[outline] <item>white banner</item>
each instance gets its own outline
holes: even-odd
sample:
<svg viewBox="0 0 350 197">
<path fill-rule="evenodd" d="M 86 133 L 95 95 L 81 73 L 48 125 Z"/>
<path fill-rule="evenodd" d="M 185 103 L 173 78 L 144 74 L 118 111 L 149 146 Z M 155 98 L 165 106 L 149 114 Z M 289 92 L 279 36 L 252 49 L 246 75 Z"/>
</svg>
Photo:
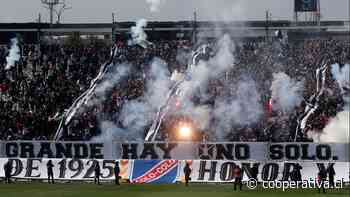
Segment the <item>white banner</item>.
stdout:
<svg viewBox="0 0 350 197">
<path fill-rule="evenodd" d="M 190 164 L 192 170 L 191 177 L 191 182 L 234 182 L 233 172 L 233 168 L 237 165 L 241 167 L 243 171 L 243 181 L 246 181 L 252 178 L 252 167 L 257 164 L 258 168 L 258 175 L 257 177 L 258 181 L 277 180 L 290 180 L 291 173 L 297 163 L 287 162 L 252 162 L 236 161 L 208 160 L 189 160 L 181 162 L 182 169 L 180 172 L 179 180 L 184 180 L 184 176 L 183 167 L 185 166 L 186 162 Z M 350 166 L 350 162 L 337 162 L 333 163 L 327 162 L 297 162 L 302 167 L 301 172 L 303 180 L 307 180 L 311 179 L 316 180 L 319 169 L 323 168 L 327 170 L 332 163 L 336 173 L 335 180 L 342 180 L 349 183 Z"/>
<path fill-rule="evenodd" d="M 278 143 L 256 142 L 247 143 L 241 142 L 236 143 L 232 142 L 224 143 L 177 142 L 156 142 L 152 143 L 132 142 L 106 142 L 102 143 L 94 142 L 67 142 L 33 141 L 10 141 L 6 142 L 0 142 L 0 158 L 64 158 L 87 159 L 153 159 L 198 160 L 220 160 L 243 161 L 258 161 L 262 162 L 275 161 L 320 161 L 349 162 L 350 150 L 349 144 L 328 144 L 306 143 Z"/>
<path fill-rule="evenodd" d="M 94 167 L 97 162 L 99 163 L 101 171 L 101 179 L 110 180 L 115 178 L 113 169 L 115 160 L 106 160 L 72 159 L 51 159 L 53 166 L 54 164 L 53 170 L 54 178 L 60 180 L 93 180 L 95 175 Z M 47 173 L 47 164 L 50 159 L 10 159 L 12 161 L 12 169 L 11 176 L 15 178 L 32 179 L 46 179 L 48 174 Z M 120 176 L 124 179 L 129 179 L 129 166 L 130 164 L 128 160 L 119 160 L 120 172 Z M 4 177 L 4 166 L 9 159 L 0 159 L 0 177 Z"/>
<path fill-rule="evenodd" d="M 86 142 L 80 141 L 70 142 L 64 141 L 60 142 L 52 141 L 2 141 L 0 144 L 0 157 L 11 158 L 67 158 L 90 159 L 90 158 L 97 159 L 112 159 L 112 150 L 111 143 L 106 143 Z"/>
<path fill-rule="evenodd" d="M 243 182 L 253 177 L 252 166 L 258 166 L 258 181 L 267 180 L 286 180 L 290 179 L 291 173 L 297 163 L 291 162 L 251 162 L 239 161 L 217 160 L 181 160 L 178 169 L 178 174 L 176 180 L 180 181 L 184 181 L 184 174 L 183 170 L 186 163 L 189 163 L 192 170 L 191 177 L 191 182 L 233 182 L 233 168 L 238 164 L 243 170 Z M 114 160 L 100 160 L 78 159 L 52 159 L 53 166 L 54 178 L 58 180 L 93 180 L 94 176 L 94 166 L 97 161 L 101 169 L 101 180 L 113 180 L 115 176 L 113 170 Z M 51 159 L 11 159 L 13 168 L 11 173 L 13 178 L 34 179 L 47 179 L 47 162 Z M 336 173 L 335 179 L 349 182 L 350 166 L 350 162 L 297 162 L 302 167 L 301 172 L 303 180 L 315 179 L 320 169 L 328 169 L 332 164 Z M 124 179 L 129 179 L 132 175 L 135 160 L 119 160 L 120 172 L 120 176 Z M 10 159 L 2 158 L 0 161 L 0 177 L 4 177 L 4 165 Z M 138 160 L 142 162 L 147 162 L 147 160 Z"/>
<path fill-rule="evenodd" d="M 161 142 L 155 143 L 119 142 L 115 142 L 113 146 L 113 151 L 116 158 L 129 159 L 157 159 L 198 160 L 222 160 L 245 161 L 261 161 L 265 162 L 273 160 L 274 161 L 336 161 L 349 162 L 350 153 L 349 152 L 350 147 L 349 144 L 328 144 L 306 143 L 278 143 L 256 142 L 247 143 L 241 142 L 235 143 L 231 142 L 223 143 L 176 142 L 167 143 Z"/>
</svg>

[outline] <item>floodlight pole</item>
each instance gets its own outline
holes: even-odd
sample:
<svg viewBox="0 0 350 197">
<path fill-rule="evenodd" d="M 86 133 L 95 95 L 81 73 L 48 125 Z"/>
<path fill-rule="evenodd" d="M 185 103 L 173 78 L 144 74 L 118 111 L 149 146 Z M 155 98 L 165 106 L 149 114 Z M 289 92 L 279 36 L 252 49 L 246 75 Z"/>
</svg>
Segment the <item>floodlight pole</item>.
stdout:
<svg viewBox="0 0 350 197">
<path fill-rule="evenodd" d="M 60 3 L 60 1 L 58 0 L 41 0 L 42 4 L 44 4 L 48 7 L 45 8 L 49 9 L 50 15 L 50 25 L 52 28 L 53 23 L 53 19 L 54 7 Z"/>
<path fill-rule="evenodd" d="M 319 0 L 315 3 L 317 3 L 317 17 L 316 15 L 317 22 L 317 24 L 320 28 L 321 22 L 321 10 L 320 6 L 321 8 L 320 1 L 321 0 Z"/>
<path fill-rule="evenodd" d="M 41 34 L 41 15 L 39 12 L 38 17 L 38 24 L 37 39 L 39 46 L 41 42 L 41 36 L 40 38 Z"/>
<path fill-rule="evenodd" d="M 115 13 L 112 13 L 112 36 L 111 34 L 112 38 L 111 36 L 112 40 L 112 44 L 115 44 L 116 40 L 115 29 L 116 29 L 115 24 L 116 22 L 115 17 Z"/>
<path fill-rule="evenodd" d="M 270 11 L 266 10 L 266 17 L 265 21 L 266 25 L 265 23 L 266 27 L 265 25 L 266 36 L 266 40 L 268 43 L 269 39 L 269 12 Z"/>
<path fill-rule="evenodd" d="M 194 45 L 197 41 L 197 13 L 198 12 L 194 11 L 193 16 L 194 17 L 193 20 L 193 32 L 192 39 Z"/>
</svg>

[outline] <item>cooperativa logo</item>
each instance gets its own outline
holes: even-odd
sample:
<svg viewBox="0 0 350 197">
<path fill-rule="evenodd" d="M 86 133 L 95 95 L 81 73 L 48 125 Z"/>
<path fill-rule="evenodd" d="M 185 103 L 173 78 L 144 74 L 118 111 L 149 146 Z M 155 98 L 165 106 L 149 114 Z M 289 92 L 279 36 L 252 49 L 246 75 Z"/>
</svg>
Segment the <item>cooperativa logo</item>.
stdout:
<svg viewBox="0 0 350 197">
<path fill-rule="evenodd" d="M 299 189 L 297 188 L 306 189 L 319 189 L 323 188 L 327 189 L 332 188 L 338 189 L 343 188 L 344 184 L 344 179 L 334 181 L 334 184 L 330 182 L 327 180 L 321 182 L 315 179 L 308 179 L 310 180 L 294 181 L 283 181 L 279 180 L 269 181 L 261 181 L 262 188 L 267 189 L 281 189 L 284 191 L 287 189 Z M 255 178 L 250 178 L 246 183 L 247 187 L 250 189 L 254 189 L 258 186 L 258 182 Z"/>
</svg>

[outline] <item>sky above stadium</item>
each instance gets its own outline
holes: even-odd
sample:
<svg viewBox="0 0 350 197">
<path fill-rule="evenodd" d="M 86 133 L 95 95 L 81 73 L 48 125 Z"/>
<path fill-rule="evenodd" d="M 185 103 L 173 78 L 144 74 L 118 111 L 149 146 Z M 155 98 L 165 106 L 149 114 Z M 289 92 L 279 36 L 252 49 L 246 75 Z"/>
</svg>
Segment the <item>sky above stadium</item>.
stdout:
<svg viewBox="0 0 350 197">
<path fill-rule="evenodd" d="M 62 19 L 62 23 L 86 23 L 111 22 L 111 13 L 115 12 L 119 21 L 134 21 L 143 18 L 148 20 L 167 21 L 190 20 L 193 18 L 193 10 L 197 11 L 199 20 L 265 20 L 265 11 L 270 10 L 273 19 L 292 20 L 294 15 L 293 10 L 293 4 L 294 0 L 161 0 L 160 11 L 151 13 L 149 4 L 144 0 L 65 0 L 73 8 L 64 12 Z M 37 18 L 40 12 L 42 15 L 42 21 L 49 21 L 48 12 L 41 4 L 41 0 L 1 0 L 0 13 L 0 22 L 34 22 Z M 322 20 L 348 20 L 349 16 L 349 4 L 350 0 L 321 0 L 321 6 Z M 304 19 L 306 17 L 300 16 Z"/>
</svg>

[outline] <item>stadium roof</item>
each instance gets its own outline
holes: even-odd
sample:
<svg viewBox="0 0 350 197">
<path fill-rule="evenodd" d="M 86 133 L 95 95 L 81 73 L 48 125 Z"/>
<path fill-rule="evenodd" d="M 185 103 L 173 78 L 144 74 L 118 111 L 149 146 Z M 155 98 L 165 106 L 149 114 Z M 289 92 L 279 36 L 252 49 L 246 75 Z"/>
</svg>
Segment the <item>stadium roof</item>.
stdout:
<svg viewBox="0 0 350 197">
<path fill-rule="evenodd" d="M 43 31 L 53 31 L 57 30 L 62 31 L 84 31 L 84 29 L 88 29 L 92 30 L 94 29 L 98 32 L 104 32 L 103 29 L 109 29 L 105 32 L 110 32 L 112 25 L 111 23 L 84 23 L 74 24 L 76 23 L 68 24 L 53 24 L 51 28 L 49 23 L 0 23 L 0 31 L 37 31 L 39 28 Z M 266 28 L 267 24 L 265 21 L 243 21 L 221 22 L 217 22 L 201 21 L 196 23 L 198 28 L 242 28 L 252 28 L 250 29 L 259 28 Z M 193 21 L 165 22 L 160 22 L 154 21 L 147 24 L 146 30 L 170 30 L 188 30 L 193 28 Z M 319 28 L 315 22 L 301 22 L 295 23 L 291 21 L 283 20 L 277 21 L 269 21 L 268 24 L 269 28 L 275 28 L 280 29 L 289 28 L 293 28 L 312 27 Z M 323 28 L 342 28 L 346 29 L 346 25 L 344 21 L 322 21 L 320 25 Z M 131 26 L 135 25 L 135 22 L 117 22 L 116 25 L 118 31 L 129 31 Z"/>
</svg>

